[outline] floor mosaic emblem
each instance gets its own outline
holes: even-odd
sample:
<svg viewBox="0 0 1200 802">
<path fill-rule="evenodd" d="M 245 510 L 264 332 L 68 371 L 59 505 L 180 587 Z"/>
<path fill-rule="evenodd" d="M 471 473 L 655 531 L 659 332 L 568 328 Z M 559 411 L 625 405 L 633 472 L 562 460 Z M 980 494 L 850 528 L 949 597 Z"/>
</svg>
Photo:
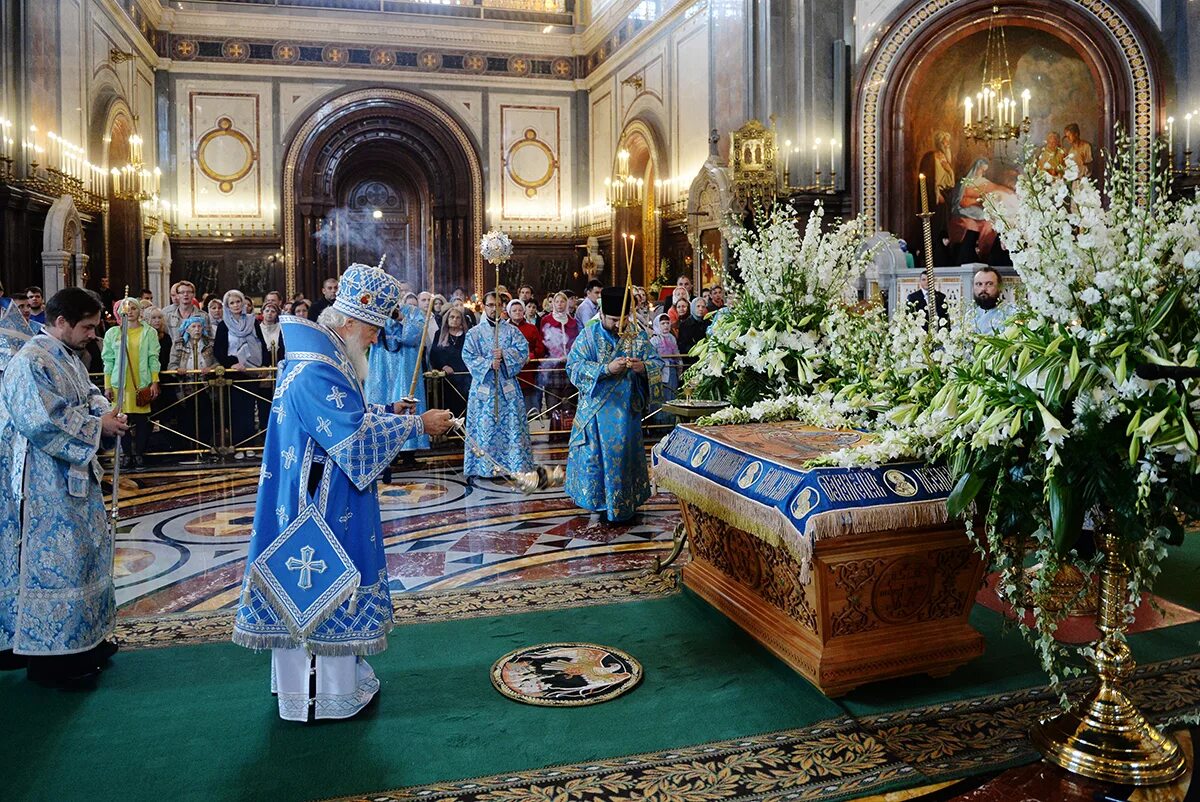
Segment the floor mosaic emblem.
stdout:
<svg viewBox="0 0 1200 802">
<path fill-rule="evenodd" d="M 618 649 L 589 643 L 552 643 L 521 648 L 505 655 L 494 664 L 491 673 L 492 682 L 498 691 L 509 698 L 527 704 L 543 706 L 583 706 L 609 701 L 634 689 L 642 678 L 642 667 L 633 657 Z"/>
</svg>

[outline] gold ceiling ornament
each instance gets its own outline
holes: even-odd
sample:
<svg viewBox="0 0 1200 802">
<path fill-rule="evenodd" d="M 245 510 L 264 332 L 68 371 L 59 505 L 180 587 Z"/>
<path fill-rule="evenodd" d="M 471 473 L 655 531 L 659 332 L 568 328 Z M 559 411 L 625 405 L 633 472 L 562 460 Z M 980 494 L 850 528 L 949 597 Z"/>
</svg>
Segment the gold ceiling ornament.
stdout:
<svg viewBox="0 0 1200 802">
<path fill-rule="evenodd" d="M 964 101 L 964 133 L 968 139 L 991 144 L 1013 140 L 1029 132 L 1031 123 L 1029 113 L 1030 89 L 1024 89 L 1020 94 L 1022 115 L 1017 119 L 1017 99 L 1012 79 L 1003 22 L 998 22 L 999 6 L 993 5 L 990 19 L 979 91 L 974 98 L 968 95 Z"/>
<path fill-rule="evenodd" d="M 758 119 L 747 121 L 741 128 L 731 133 L 730 156 L 729 162 L 732 169 L 735 196 L 744 201 L 757 199 L 765 205 L 775 197 L 777 186 L 775 131 L 766 128 Z"/>
</svg>

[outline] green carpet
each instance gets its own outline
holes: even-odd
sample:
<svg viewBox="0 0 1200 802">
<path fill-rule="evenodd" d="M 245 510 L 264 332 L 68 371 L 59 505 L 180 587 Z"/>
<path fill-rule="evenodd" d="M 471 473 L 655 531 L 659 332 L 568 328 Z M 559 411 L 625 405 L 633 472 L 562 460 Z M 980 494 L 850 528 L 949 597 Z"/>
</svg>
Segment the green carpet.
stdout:
<svg viewBox="0 0 1200 802">
<path fill-rule="evenodd" d="M 3 787 L 5 799 L 75 799 L 103 776 L 103 797 L 131 800 L 309 799 L 609 757 L 796 727 L 839 716 L 842 711 L 697 597 L 682 593 L 660 600 L 405 627 L 394 631 L 388 651 L 370 660 L 382 683 L 382 695 L 364 715 L 348 721 L 303 725 L 280 721 L 268 690 L 269 658 L 228 643 L 119 653 L 95 691 L 66 693 L 29 684 L 20 672 L 0 673 L 0 709 L 6 722 L 23 724 L 0 728 L 0 755 L 4 755 Z M 646 678 L 636 691 L 600 706 L 552 710 L 513 703 L 492 689 L 487 671 L 499 656 L 522 645 L 555 640 L 585 640 L 618 646 L 642 661 Z"/>
<path fill-rule="evenodd" d="M 971 621 L 988 639 L 986 655 L 942 680 L 918 677 L 870 685 L 835 702 L 827 699 L 690 591 L 654 600 L 407 626 L 394 631 L 389 651 L 370 660 L 382 682 L 382 695 L 366 713 L 350 721 L 301 725 L 279 720 L 268 687 L 268 657 L 224 643 L 120 653 L 92 692 L 62 692 L 27 683 L 22 672 L 0 673 L 0 747 L 4 768 L 0 785 L 5 800 L 94 798 L 137 800 L 317 799 L 671 749 L 786 730 L 806 749 L 834 749 L 839 759 L 881 772 L 859 771 L 863 778 L 891 788 L 920 781 L 919 754 L 895 758 L 907 736 L 880 722 L 890 712 L 1013 692 L 1045 682 L 1031 653 L 1017 633 L 1004 629 L 1000 616 L 977 606 Z M 646 679 L 634 692 L 599 706 L 565 709 L 522 706 L 505 699 L 490 686 L 488 670 L 496 658 L 520 646 L 556 640 L 585 640 L 621 647 L 643 662 Z M 1200 623 L 1137 634 L 1130 640 L 1141 663 L 1196 654 Z M 974 719 L 989 716 L 960 706 L 961 726 L 978 729 Z M 688 780 L 703 784 L 721 780 L 718 771 Z M 1003 737 L 1021 740 L 1012 723 Z M 741 760 L 726 747 L 722 760 Z"/>
</svg>

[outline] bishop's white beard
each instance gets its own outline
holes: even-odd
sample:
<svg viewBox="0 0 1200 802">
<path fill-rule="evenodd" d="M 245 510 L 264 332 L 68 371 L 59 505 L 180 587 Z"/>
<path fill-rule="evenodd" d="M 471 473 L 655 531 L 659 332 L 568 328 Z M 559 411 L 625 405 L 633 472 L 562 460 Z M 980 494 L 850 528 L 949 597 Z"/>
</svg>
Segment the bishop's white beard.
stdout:
<svg viewBox="0 0 1200 802">
<path fill-rule="evenodd" d="M 365 338 L 361 329 L 357 329 L 351 337 L 346 338 L 345 343 L 350 360 L 360 381 L 365 383 L 369 372 L 369 365 L 367 353 L 370 343 L 364 342 Z"/>
</svg>

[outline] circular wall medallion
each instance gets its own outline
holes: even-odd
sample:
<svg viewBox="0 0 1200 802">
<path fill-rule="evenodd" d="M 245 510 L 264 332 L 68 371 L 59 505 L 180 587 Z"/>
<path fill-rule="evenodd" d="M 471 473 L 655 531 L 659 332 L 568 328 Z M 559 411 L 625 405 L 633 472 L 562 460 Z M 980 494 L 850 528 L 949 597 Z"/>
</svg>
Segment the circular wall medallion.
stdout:
<svg viewBox="0 0 1200 802">
<path fill-rule="evenodd" d="M 521 648 L 503 656 L 492 666 L 491 679 L 496 689 L 509 698 L 527 704 L 543 706 L 584 706 L 608 701 L 632 690 L 641 681 L 643 671 L 640 663 L 623 651 L 601 645 L 584 643 L 550 643 Z"/>
<path fill-rule="evenodd" d="M 298 45 L 291 43 L 278 43 L 273 46 L 273 58 L 277 61 L 287 63 L 294 63 L 299 59 L 300 49 Z"/>
<path fill-rule="evenodd" d="M 252 143 L 246 135 L 234 128 L 232 120 L 228 117 L 220 117 L 217 121 L 217 127 L 202 136 L 196 146 L 196 163 L 201 172 L 212 181 L 217 182 L 219 191 L 227 194 L 232 192 L 235 183 L 248 175 L 253 168 L 256 157 Z"/>
<path fill-rule="evenodd" d="M 418 54 L 417 59 L 418 65 L 422 70 L 429 71 L 437 71 L 441 69 L 442 65 L 442 54 L 435 51 L 423 51 Z"/>
<path fill-rule="evenodd" d="M 384 48 L 376 48 L 371 51 L 370 58 L 372 64 L 379 67 L 390 67 L 395 66 L 397 60 L 395 50 Z"/>
<path fill-rule="evenodd" d="M 234 61 L 243 61 L 247 59 L 249 54 L 249 47 L 245 42 L 233 40 L 222 43 L 222 51 L 225 58 Z"/>
<path fill-rule="evenodd" d="M 174 40 L 173 47 L 173 51 L 176 58 L 181 59 L 190 59 L 195 57 L 198 51 L 197 43 L 191 39 L 180 38 Z"/>
<path fill-rule="evenodd" d="M 551 68 L 554 75 L 559 78 L 566 79 L 573 77 L 573 65 L 571 60 L 565 57 L 561 57 L 555 59 L 552 63 Z"/>
<path fill-rule="evenodd" d="M 335 45 L 325 45 L 322 50 L 322 60 L 326 63 L 340 64 L 345 62 L 348 54 L 346 49 Z"/>
<path fill-rule="evenodd" d="M 529 74 L 531 68 L 531 64 L 528 58 L 517 56 L 509 58 L 508 63 L 509 73 L 522 76 Z"/>
<path fill-rule="evenodd" d="M 473 73 L 483 73 L 487 67 L 487 60 L 484 55 L 477 53 L 469 53 L 463 57 L 463 69 L 468 72 Z"/>
<path fill-rule="evenodd" d="M 555 174 L 558 164 L 553 152 L 549 145 L 538 138 L 536 131 L 531 127 L 524 131 L 523 138 L 513 143 L 508 150 L 505 162 L 510 179 L 525 190 L 525 195 L 530 198 L 536 197 L 538 189 L 549 183 Z"/>
</svg>

